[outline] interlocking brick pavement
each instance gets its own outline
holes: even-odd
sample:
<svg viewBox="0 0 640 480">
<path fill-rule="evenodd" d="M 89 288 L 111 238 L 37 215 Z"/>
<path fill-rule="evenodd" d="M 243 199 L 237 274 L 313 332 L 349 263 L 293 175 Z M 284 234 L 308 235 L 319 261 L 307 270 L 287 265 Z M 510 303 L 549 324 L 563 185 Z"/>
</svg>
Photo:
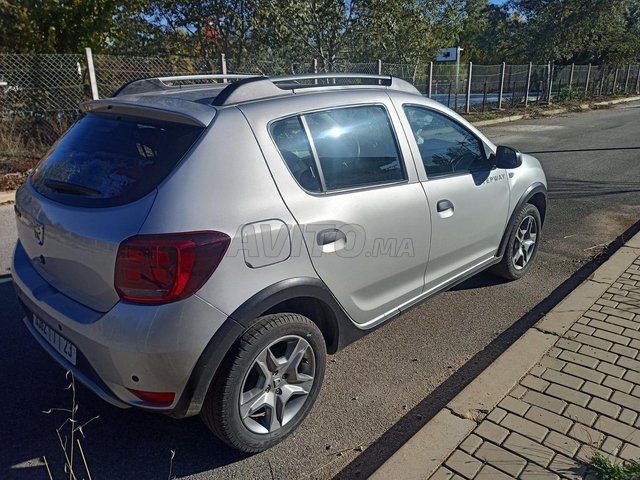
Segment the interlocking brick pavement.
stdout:
<svg viewBox="0 0 640 480">
<path fill-rule="evenodd" d="M 596 451 L 617 462 L 640 459 L 640 258 L 636 260 L 591 307 L 520 381 L 518 385 L 494 408 L 430 478 L 435 479 L 454 479 L 511 478 L 524 479 L 593 478 L 586 466 Z"/>
</svg>

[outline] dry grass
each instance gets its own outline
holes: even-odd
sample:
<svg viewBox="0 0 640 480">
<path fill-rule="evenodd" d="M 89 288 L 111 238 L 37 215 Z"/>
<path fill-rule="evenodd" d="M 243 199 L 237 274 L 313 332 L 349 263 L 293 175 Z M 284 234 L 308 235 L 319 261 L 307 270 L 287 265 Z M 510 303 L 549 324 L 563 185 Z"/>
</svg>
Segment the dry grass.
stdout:
<svg viewBox="0 0 640 480">
<path fill-rule="evenodd" d="M 69 127 L 73 121 L 72 117 L 55 117 L 21 117 L 5 119 L 0 119 L 0 191 L 13 190 L 23 183 L 29 171 L 34 168 L 37 163 L 50 147 Z"/>
<path fill-rule="evenodd" d="M 71 408 L 52 408 L 42 413 L 48 414 L 63 413 L 67 417 L 56 430 L 56 436 L 64 458 L 64 467 L 65 477 L 69 480 L 93 480 L 81 440 L 85 439 L 84 428 L 100 417 L 96 416 L 86 421 L 81 421 L 77 415 L 79 408 L 76 398 L 76 388 L 75 377 L 71 371 L 67 371 L 66 378 L 69 382 L 67 388 L 71 393 Z M 170 449 L 168 480 L 175 480 L 176 477 L 173 473 L 174 459 L 177 451 Z M 55 480 L 47 458 L 43 456 L 43 461 L 49 480 Z"/>
<path fill-rule="evenodd" d="M 68 416 L 56 430 L 56 433 L 59 444 L 63 452 L 65 463 L 64 471 L 68 476 L 69 480 L 92 479 L 86 457 L 82 447 L 81 438 L 84 439 L 84 427 L 98 418 L 98 416 L 92 418 L 84 422 L 79 421 L 77 415 L 78 409 L 78 405 L 76 401 L 76 390 L 75 379 L 72 373 L 68 370 L 66 377 L 70 382 L 67 389 L 71 391 L 72 397 L 71 408 L 52 408 L 42 413 L 51 414 L 55 412 L 63 412 Z M 46 457 L 42 457 L 50 480 L 53 480 L 53 476 L 49 467 Z"/>
</svg>

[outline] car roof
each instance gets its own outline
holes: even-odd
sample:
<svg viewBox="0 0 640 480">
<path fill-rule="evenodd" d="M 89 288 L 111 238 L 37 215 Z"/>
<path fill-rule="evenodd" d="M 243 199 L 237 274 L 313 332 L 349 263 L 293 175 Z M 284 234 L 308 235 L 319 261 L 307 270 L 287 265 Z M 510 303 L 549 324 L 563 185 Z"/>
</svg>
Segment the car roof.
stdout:
<svg viewBox="0 0 640 480">
<path fill-rule="evenodd" d="M 420 92 L 408 82 L 392 76 L 357 74 L 315 74 L 278 77 L 268 77 L 256 75 L 201 75 L 148 78 L 131 82 L 123 86 L 110 98 L 85 102 L 81 109 L 86 112 L 98 112 L 105 111 L 124 114 L 144 114 L 157 118 L 204 126 L 208 125 L 215 116 L 217 109 L 244 103 L 303 94 L 318 94 L 339 90 L 392 90 L 421 96 Z"/>
</svg>

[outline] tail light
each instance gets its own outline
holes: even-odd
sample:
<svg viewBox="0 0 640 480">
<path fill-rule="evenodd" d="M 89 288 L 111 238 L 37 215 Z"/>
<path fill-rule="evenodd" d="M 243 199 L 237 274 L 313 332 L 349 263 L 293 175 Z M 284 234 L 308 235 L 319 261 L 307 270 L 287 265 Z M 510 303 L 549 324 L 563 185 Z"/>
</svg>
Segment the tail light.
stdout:
<svg viewBox="0 0 640 480">
<path fill-rule="evenodd" d="M 189 297 L 199 290 L 210 277 L 218 266 L 227 250 L 231 239 L 225 233 L 210 231 L 173 234 L 149 235 L 137 235 L 126 240 L 119 246 L 115 270 L 115 289 L 122 300 L 141 303 L 168 303 Z"/>
</svg>

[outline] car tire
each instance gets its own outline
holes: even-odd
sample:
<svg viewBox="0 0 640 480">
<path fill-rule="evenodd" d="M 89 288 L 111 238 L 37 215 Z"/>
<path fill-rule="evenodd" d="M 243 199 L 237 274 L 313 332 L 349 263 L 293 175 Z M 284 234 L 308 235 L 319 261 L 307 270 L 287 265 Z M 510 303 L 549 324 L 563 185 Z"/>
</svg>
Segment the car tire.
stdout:
<svg viewBox="0 0 640 480">
<path fill-rule="evenodd" d="M 528 203 L 524 205 L 512 224 L 504 254 L 500 262 L 492 268 L 492 272 L 497 275 L 508 280 L 516 280 L 527 274 L 535 260 L 540 242 L 541 238 L 541 228 L 542 224 L 540 214 L 536 206 Z"/>
<path fill-rule="evenodd" d="M 267 449 L 280 442 L 298 427 L 312 407 L 322 386 L 326 361 L 326 345 L 321 331 L 311 320 L 301 315 L 290 313 L 281 313 L 261 317 L 238 341 L 226 359 L 211 385 L 202 407 L 201 416 L 204 422 L 213 433 L 232 448 L 249 453 L 256 453 Z"/>
</svg>

